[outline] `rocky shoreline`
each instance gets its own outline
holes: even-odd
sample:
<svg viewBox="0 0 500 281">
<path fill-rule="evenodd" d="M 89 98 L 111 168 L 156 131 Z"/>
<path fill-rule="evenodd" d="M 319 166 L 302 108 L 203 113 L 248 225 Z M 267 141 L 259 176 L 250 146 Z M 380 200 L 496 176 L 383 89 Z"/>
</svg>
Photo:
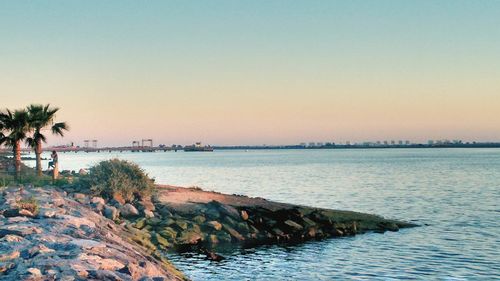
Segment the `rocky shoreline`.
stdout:
<svg viewBox="0 0 500 281">
<path fill-rule="evenodd" d="M 0 280 L 14 280 L 20 276 L 26 280 L 180 280 L 186 279 L 163 255 L 164 251 L 196 251 L 205 253 L 208 259 L 215 260 L 223 259 L 216 251 L 226 247 L 245 247 L 273 243 L 296 243 L 309 240 L 348 236 L 369 232 L 397 231 L 401 228 L 417 226 L 411 223 L 385 219 L 379 216 L 354 212 L 323 209 L 280 203 L 258 198 L 209 192 L 196 188 L 186 188 L 170 186 L 156 186 L 156 191 L 151 200 L 128 203 L 120 202 L 120 198 L 108 200 L 77 192 L 69 187 L 64 190 L 51 187 L 16 186 L 3 189 L 0 201 Z"/>
<path fill-rule="evenodd" d="M 63 191 L 56 191 L 53 187 L 37 188 L 18 186 L 0 189 L 0 280 L 156 280 L 188 280 L 152 245 L 148 248 L 133 242 L 137 233 L 104 217 L 70 197 Z"/>
</svg>

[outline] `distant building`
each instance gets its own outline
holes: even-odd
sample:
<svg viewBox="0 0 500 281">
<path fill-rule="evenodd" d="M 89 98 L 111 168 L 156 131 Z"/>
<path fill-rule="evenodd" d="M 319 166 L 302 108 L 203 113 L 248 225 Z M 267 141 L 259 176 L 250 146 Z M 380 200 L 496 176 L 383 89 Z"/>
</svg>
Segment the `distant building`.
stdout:
<svg viewBox="0 0 500 281">
<path fill-rule="evenodd" d="M 428 140 L 428 145 L 434 145 L 434 140 Z"/>
<path fill-rule="evenodd" d="M 403 145 L 403 141 L 401 140 L 399 140 L 398 144 L 401 145 Z"/>
<path fill-rule="evenodd" d="M 397 143 L 393 140 L 391 140 L 391 145 L 395 145 Z"/>
<path fill-rule="evenodd" d="M 410 145 L 410 141 L 406 140 L 405 143 L 406 145 Z"/>
<path fill-rule="evenodd" d="M 384 141 L 383 143 L 384 145 L 388 145 L 388 141 Z"/>
<path fill-rule="evenodd" d="M 310 142 L 308 146 L 311 147 L 315 147 L 315 142 Z"/>
</svg>

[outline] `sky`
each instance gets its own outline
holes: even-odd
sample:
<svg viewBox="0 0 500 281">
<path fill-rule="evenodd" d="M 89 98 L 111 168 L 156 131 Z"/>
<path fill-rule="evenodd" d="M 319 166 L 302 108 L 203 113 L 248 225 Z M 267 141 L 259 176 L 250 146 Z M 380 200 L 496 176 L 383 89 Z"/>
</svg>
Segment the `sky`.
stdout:
<svg viewBox="0 0 500 281">
<path fill-rule="evenodd" d="M 74 0 L 46 1 L 0 0 L 0 108 L 20 108 L 32 103 L 49 103 L 61 108 L 56 119 L 70 123 L 71 130 L 64 138 L 50 137 L 49 144 L 73 143 L 83 145 L 83 139 L 99 139 L 99 145 L 130 145 L 133 140 L 152 138 L 156 144 L 190 144 L 196 141 L 216 145 L 293 144 L 302 142 L 402 140 L 424 142 L 430 139 L 460 139 L 472 141 L 500 141 L 500 1 L 423 0 L 419 1 L 334 1 L 272 1 L 218 1 L 110 1 Z"/>
</svg>

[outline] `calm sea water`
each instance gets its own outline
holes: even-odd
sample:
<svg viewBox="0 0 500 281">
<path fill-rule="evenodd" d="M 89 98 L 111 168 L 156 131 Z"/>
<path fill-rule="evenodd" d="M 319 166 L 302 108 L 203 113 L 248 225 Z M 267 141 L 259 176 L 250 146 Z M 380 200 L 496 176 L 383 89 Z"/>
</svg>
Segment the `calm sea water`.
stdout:
<svg viewBox="0 0 500 281">
<path fill-rule="evenodd" d="M 227 259 L 221 262 L 207 261 L 196 255 L 171 255 L 171 260 L 193 280 L 412 280 L 500 280 L 500 149 L 371 149 L 367 150 L 273 150 L 251 151 L 216 151 L 212 153 L 159 152 L 153 153 L 72 153 L 60 154 L 60 165 L 62 169 L 76 170 L 96 163 L 101 160 L 116 157 L 136 162 L 160 183 L 187 186 L 199 186 L 207 190 L 263 197 L 279 201 L 329 208 L 352 210 L 380 214 L 387 217 L 417 222 L 423 226 L 394 233 L 359 235 L 355 237 L 328 240 L 292 246 L 267 246 L 224 253 Z"/>
</svg>

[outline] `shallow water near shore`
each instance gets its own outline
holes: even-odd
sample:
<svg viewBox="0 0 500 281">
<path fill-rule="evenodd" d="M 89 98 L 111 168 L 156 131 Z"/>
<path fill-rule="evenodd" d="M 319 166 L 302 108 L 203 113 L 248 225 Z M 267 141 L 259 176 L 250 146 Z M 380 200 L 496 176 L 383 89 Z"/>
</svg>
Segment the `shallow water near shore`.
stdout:
<svg viewBox="0 0 500 281">
<path fill-rule="evenodd" d="M 208 190 L 262 197 L 278 201 L 319 207 L 375 213 L 386 217 L 417 222 L 423 226 L 394 233 L 360 235 L 353 237 L 320 241 L 291 246 L 264 246 L 253 249 L 239 249 L 224 254 L 227 259 L 221 262 L 205 261 L 202 256 L 170 254 L 170 259 L 192 280 L 334 280 L 344 279 L 371 280 L 411 279 L 428 280 L 500 280 L 500 259 L 498 255 L 500 243 L 500 149 L 457 149 L 379 149 L 357 150 L 278 150 L 216 151 L 212 153 L 160 152 L 152 153 L 59 153 L 60 169 L 77 170 L 115 156 L 136 162 L 160 183 L 184 186 L 198 186 Z M 27 165 L 34 165 L 34 161 L 27 161 Z"/>
</svg>

